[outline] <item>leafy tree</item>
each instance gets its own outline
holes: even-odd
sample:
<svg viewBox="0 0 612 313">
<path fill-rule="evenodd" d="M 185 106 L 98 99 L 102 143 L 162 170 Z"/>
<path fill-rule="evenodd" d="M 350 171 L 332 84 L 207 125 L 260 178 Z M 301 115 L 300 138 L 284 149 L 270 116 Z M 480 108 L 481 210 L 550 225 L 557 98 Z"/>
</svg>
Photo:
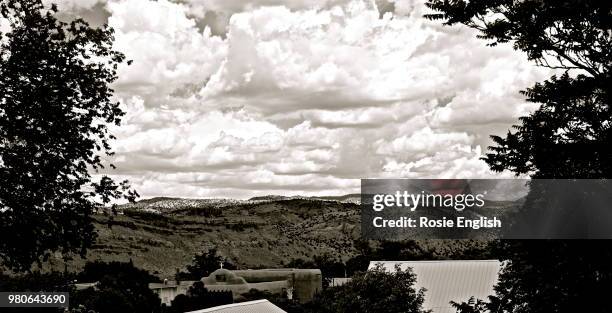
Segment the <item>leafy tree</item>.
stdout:
<svg viewBox="0 0 612 313">
<path fill-rule="evenodd" d="M 384 269 L 381 264 L 373 269 L 354 275 L 351 281 L 341 286 L 328 288 L 316 296 L 310 306 L 311 312 L 328 312 L 338 313 L 349 312 L 353 313 L 366 312 L 372 313 L 383 312 L 403 312 L 410 313 L 425 312 L 422 307 L 424 300 L 425 289 L 415 290 L 416 275 L 409 269 L 404 271 L 397 267 L 395 271 L 389 272 Z"/>
<path fill-rule="evenodd" d="M 413 240 L 405 240 L 403 241 L 381 241 L 378 248 L 376 249 L 377 259 L 382 260 L 401 260 L 405 259 L 410 260 L 427 259 L 431 259 L 434 257 L 431 251 L 428 251 L 421 246 L 417 241 Z"/>
<path fill-rule="evenodd" d="M 70 299 L 71 306 L 77 307 L 81 305 L 86 308 L 93 310 L 99 313 L 132 312 L 137 313 L 143 313 L 158 312 L 160 309 L 160 298 L 147 286 L 151 282 L 159 282 L 159 279 L 146 271 L 135 267 L 131 262 L 110 262 L 108 263 L 96 261 L 85 265 L 84 269 L 78 276 L 79 281 L 88 282 L 97 282 L 95 287 L 73 292 Z"/>
<path fill-rule="evenodd" d="M 53 251 L 84 254 L 93 241 L 95 236 L 90 214 L 95 207 L 122 196 L 132 199 L 138 194 L 130 190 L 126 182 L 117 184 L 105 176 L 98 182 L 94 181 L 89 171 L 104 168 L 102 157 L 112 155 L 110 141 L 115 138 L 109 133 L 108 124 L 119 125 L 124 112 L 110 99 L 113 91 L 109 86 L 116 79 L 117 66 L 124 61 L 124 55 L 112 49 L 114 31 L 107 27 L 94 29 L 81 19 L 63 22 L 56 18 L 57 9 L 54 5 L 49 9 L 44 7 L 41 0 L 0 0 L 0 17 L 8 21 L 10 32 L 0 34 L 0 187 L 0 257 L 5 265 L 16 270 L 30 270 L 32 263 L 47 259 Z"/>
<path fill-rule="evenodd" d="M 0 292 L 37 292 L 41 291 L 50 292 L 72 292 L 75 290 L 73 284 L 75 278 L 74 274 L 70 273 L 53 271 L 53 272 L 42 273 L 38 271 L 27 273 L 23 273 L 11 276 L 0 274 Z M 57 313 L 63 313 L 65 309 L 59 308 L 1 308 L 0 312 L 5 313 L 38 313 L 42 312 Z"/>
<path fill-rule="evenodd" d="M 365 271 L 368 267 L 371 260 L 374 259 L 370 254 L 366 255 L 358 254 L 354 256 L 347 260 L 345 265 L 347 276 L 352 276 L 357 273 Z"/>
<path fill-rule="evenodd" d="M 46 291 L 70 291 L 72 287 L 72 284 L 75 278 L 75 275 L 71 273 L 66 273 L 54 271 L 45 273 L 42 273 L 37 271 L 29 273 L 11 276 L 0 274 L 0 291 L 4 292 L 13 291 L 27 291 L 31 292 Z"/>
<path fill-rule="evenodd" d="M 286 267 L 293 268 L 320 269 L 322 274 L 322 280 L 323 288 L 327 288 L 330 284 L 333 278 L 338 277 L 345 277 L 345 266 L 343 262 L 339 259 L 328 254 L 314 256 L 312 261 L 301 259 L 294 259 L 290 261 Z"/>
<path fill-rule="evenodd" d="M 371 260 L 421 260 L 444 259 L 459 259 L 463 260 L 484 259 L 491 259 L 490 249 L 485 242 L 470 240 L 444 240 L 435 242 L 444 246 L 444 250 L 438 251 L 434 248 L 423 245 L 423 241 L 408 240 L 398 241 L 382 241 L 370 242 L 361 240 L 357 240 L 353 243 L 357 251 L 356 255 L 347 260 L 345 266 L 347 275 L 352 276 L 357 272 L 367 270 Z"/>
<path fill-rule="evenodd" d="M 198 280 L 203 277 L 207 277 L 210 273 L 220 268 L 221 264 L 223 264 L 223 268 L 230 269 L 236 269 L 236 266 L 224 257 L 219 254 L 216 248 L 212 248 L 199 254 L 195 255 L 190 265 L 187 265 L 187 272 L 179 272 L 175 274 L 177 280 Z"/>
<path fill-rule="evenodd" d="M 487 307 L 487 302 L 479 299 L 475 299 L 474 297 L 470 297 L 470 299 L 466 302 L 460 302 L 450 301 L 450 303 L 457 313 L 480 313 L 487 312 L 488 308 Z"/>
<path fill-rule="evenodd" d="M 438 12 L 425 16 L 434 20 L 444 20 L 445 25 L 463 24 L 480 31 L 480 37 L 489 41 L 492 46 L 500 43 L 513 42 L 514 48 L 524 51 L 529 59 L 544 67 L 566 70 L 560 77 L 555 76 L 524 91 L 528 101 L 542 104 L 540 108 L 529 116 L 521 118 L 521 124 L 514 126 L 516 132 L 508 132 L 505 138 L 492 135 L 495 145 L 484 159 L 494 171 L 510 170 L 518 174 L 530 174 L 536 178 L 609 178 L 612 173 L 612 155 L 608 147 L 612 138 L 611 90 L 612 86 L 612 4 L 608 1 L 554 1 L 474 0 L 468 1 L 428 0 L 427 5 Z"/>
<path fill-rule="evenodd" d="M 612 289 L 612 250 L 608 242 L 601 242 L 597 245 L 586 244 L 582 241 L 562 240 L 505 240 L 496 244 L 496 251 L 500 259 L 506 260 L 506 265 L 501 272 L 498 284 L 495 287 L 495 295 L 490 298 L 489 308 L 491 312 L 511 312 L 515 313 L 548 312 L 578 312 L 586 310 L 590 312 L 610 312 L 612 307 L 607 296 Z"/>
<path fill-rule="evenodd" d="M 494 288 L 495 292 L 486 302 L 481 300 L 452 304 L 458 313 L 473 312 L 520 313 L 553 312 L 610 312 L 612 306 L 607 297 L 612 289 L 612 250 L 607 242 L 598 247 L 575 240 L 504 240 L 492 242 L 494 251 L 505 264 L 500 274 L 499 280 Z"/>
<path fill-rule="evenodd" d="M 612 3 L 606 1 L 476 0 L 428 0 L 427 5 L 437 12 L 426 16 L 432 20 L 443 20 L 446 25 L 463 24 L 480 31 L 480 36 L 493 46 L 500 43 L 512 42 L 515 49 L 524 51 L 529 59 L 544 67 L 563 70 L 561 74 L 539 83 L 523 92 L 527 100 L 541 105 L 539 109 L 524 118 L 504 137 L 492 136 L 495 144 L 484 159 L 494 171 L 510 170 L 518 175 L 528 174 L 535 178 L 610 178 L 612 173 L 612 156 L 609 147 L 611 140 L 612 115 L 610 110 L 612 81 Z M 493 244 L 497 257 L 506 262 L 494 293 L 486 304 L 488 311 L 521 313 L 534 312 L 610 312 L 610 307 L 606 295 L 612 288 L 612 246 L 608 241 L 554 240 L 502 240 Z M 544 191 L 539 187 L 528 199 L 537 199 Z"/>
<path fill-rule="evenodd" d="M 135 267 L 131 260 L 128 262 L 121 262 L 113 261 L 109 262 L 97 261 L 86 263 L 82 271 L 77 276 L 78 281 L 83 282 L 94 282 L 102 280 L 104 277 L 113 276 L 120 276 L 128 280 L 147 283 L 152 282 L 160 282 L 159 278 L 153 275 L 146 270 Z"/>
<path fill-rule="evenodd" d="M 197 281 L 188 289 L 186 295 L 178 295 L 173 301 L 168 311 L 171 312 L 181 313 L 196 310 L 233 303 L 232 291 L 210 291 L 206 289 L 204 283 L 200 281 Z"/>
</svg>

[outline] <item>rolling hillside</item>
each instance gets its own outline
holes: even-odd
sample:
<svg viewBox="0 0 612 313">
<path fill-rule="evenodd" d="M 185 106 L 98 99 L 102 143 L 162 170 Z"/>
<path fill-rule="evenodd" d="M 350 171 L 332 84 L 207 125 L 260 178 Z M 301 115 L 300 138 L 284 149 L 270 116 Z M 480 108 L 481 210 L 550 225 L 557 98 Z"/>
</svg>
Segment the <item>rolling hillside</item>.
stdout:
<svg viewBox="0 0 612 313">
<path fill-rule="evenodd" d="M 189 263 L 195 254 L 210 248 L 217 248 L 219 252 L 241 268 L 279 267 L 295 258 L 310 259 L 315 255 L 328 254 L 346 260 L 357 254 L 352 242 L 360 237 L 360 215 L 358 201 L 354 196 L 331 198 L 290 198 L 273 196 L 246 200 L 158 198 L 143 200 L 136 203 L 119 207 L 117 217 L 108 212 L 100 212 L 94 216 L 98 237 L 96 244 L 88 252 L 87 260 L 76 257 L 69 263 L 69 269 L 78 270 L 88 260 L 121 261 L 132 260 L 136 265 L 164 278 L 170 278 Z M 425 240 L 418 243 L 436 258 L 456 257 L 476 247 L 481 247 L 486 243 L 467 240 Z M 59 256 L 49 262 L 50 267 L 63 271 L 64 265 Z"/>
<path fill-rule="evenodd" d="M 117 260 L 124 261 L 132 259 L 134 263 L 163 277 L 170 277 L 179 269 L 190 263 L 192 256 L 206 248 L 216 248 L 226 257 L 243 268 L 278 267 L 294 258 L 310 258 L 314 255 L 326 253 L 347 258 L 354 254 L 353 240 L 359 237 L 359 208 L 357 204 L 313 199 L 270 199 L 241 201 L 233 200 L 198 200 L 167 198 L 154 198 L 119 207 L 119 215 L 110 218 L 111 214 L 97 214 L 95 218 L 98 235 L 97 242 L 88 254 L 87 260 Z M 77 256 L 71 263 L 70 267 L 80 267 L 86 262 Z M 55 268 L 63 269 L 62 261 L 56 260 L 50 264 Z"/>
</svg>

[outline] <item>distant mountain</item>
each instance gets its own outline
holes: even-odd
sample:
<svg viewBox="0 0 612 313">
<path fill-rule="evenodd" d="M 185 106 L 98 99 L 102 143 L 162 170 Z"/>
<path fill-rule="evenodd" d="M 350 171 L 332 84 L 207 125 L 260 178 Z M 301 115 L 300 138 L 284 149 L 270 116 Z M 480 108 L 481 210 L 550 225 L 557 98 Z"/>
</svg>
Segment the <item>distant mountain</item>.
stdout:
<svg viewBox="0 0 612 313">
<path fill-rule="evenodd" d="M 330 200 L 335 201 L 353 203 L 359 204 L 361 201 L 361 194 L 346 194 L 348 195 L 335 196 L 331 196 L 311 197 L 314 199 Z"/>
<path fill-rule="evenodd" d="M 160 213 L 172 213 L 175 211 L 196 208 L 217 208 L 249 202 L 246 200 L 238 200 L 221 198 L 217 199 L 190 199 L 180 198 L 158 197 L 154 198 L 141 200 L 135 203 L 130 203 L 118 206 L 118 210 L 122 211 L 129 209 L 143 210 L 152 211 L 156 211 Z"/>
<path fill-rule="evenodd" d="M 157 197 L 140 200 L 135 203 L 131 203 L 118 206 L 118 210 L 122 212 L 125 210 L 141 210 L 153 213 L 161 213 L 165 214 L 172 213 L 177 213 L 174 211 L 183 211 L 191 209 L 216 208 L 239 205 L 272 202 L 276 201 L 299 200 L 299 199 L 306 200 L 334 201 L 346 203 L 359 203 L 360 194 L 348 194 L 350 195 L 336 196 L 314 197 L 292 196 L 269 195 L 253 197 L 247 200 L 242 200 L 223 198 L 199 199 L 193 199 L 166 197 Z"/>
<path fill-rule="evenodd" d="M 278 195 L 268 195 L 264 196 L 258 196 L 250 198 L 249 201 L 267 201 L 284 200 L 292 198 L 290 197 L 282 196 Z"/>
</svg>

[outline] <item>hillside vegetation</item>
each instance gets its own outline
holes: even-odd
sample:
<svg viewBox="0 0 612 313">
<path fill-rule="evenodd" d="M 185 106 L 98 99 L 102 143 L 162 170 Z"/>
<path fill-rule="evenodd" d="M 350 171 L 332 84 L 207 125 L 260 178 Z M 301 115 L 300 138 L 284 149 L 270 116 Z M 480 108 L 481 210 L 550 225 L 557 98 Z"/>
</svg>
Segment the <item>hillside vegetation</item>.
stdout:
<svg viewBox="0 0 612 313">
<path fill-rule="evenodd" d="M 79 270 L 87 260 L 118 261 L 132 260 L 134 264 L 164 278 L 172 278 L 177 270 L 183 270 L 195 254 L 216 247 L 220 253 L 240 268 L 280 267 L 294 259 L 311 259 L 317 255 L 326 255 L 346 261 L 357 253 L 354 243 L 360 236 L 360 219 L 359 206 L 352 196 L 332 200 L 317 198 L 264 197 L 249 200 L 154 198 L 118 207 L 116 216 L 109 212 L 100 212 L 94 216 L 98 237 L 96 243 L 89 251 L 86 260 L 76 257 L 68 265 L 70 270 Z M 434 258 L 452 258 L 485 244 L 472 241 L 431 240 L 418 242 Z M 59 258 L 49 261 L 51 268 L 63 270 L 64 264 Z"/>
<path fill-rule="evenodd" d="M 213 247 L 241 268 L 279 267 L 295 258 L 309 259 L 314 255 L 325 253 L 346 258 L 354 255 L 353 240 L 359 237 L 359 206 L 352 203 L 306 199 L 283 199 L 256 201 L 214 200 L 197 200 L 157 198 L 141 201 L 133 205 L 120 206 L 115 217 L 112 213 L 98 214 L 94 217 L 98 237 L 95 245 L 89 250 L 87 260 L 124 261 L 131 259 L 138 266 L 146 269 L 162 277 L 172 277 L 177 269 L 183 269 L 192 259 L 195 254 Z M 76 256 L 69 264 L 77 268 L 83 266 L 86 261 Z M 53 268 L 63 269 L 63 262 L 57 259 L 50 262 Z"/>
</svg>

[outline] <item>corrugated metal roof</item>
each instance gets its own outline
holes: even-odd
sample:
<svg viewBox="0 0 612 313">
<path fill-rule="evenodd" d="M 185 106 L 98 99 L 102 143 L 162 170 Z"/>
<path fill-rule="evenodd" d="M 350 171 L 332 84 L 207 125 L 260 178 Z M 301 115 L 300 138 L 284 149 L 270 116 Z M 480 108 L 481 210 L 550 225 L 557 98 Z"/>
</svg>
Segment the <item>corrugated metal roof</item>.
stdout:
<svg viewBox="0 0 612 313">
<path fill-rule="evenodd" d="M 186 313 L 205 313 L 209 312 L 222 313 L 285 313 L 287 312 L 279 308 L 267 300 L 263 299 L 263 300 L 250 301 L 246 302 L 238 303 L 214 307 L 206 309 L 188 312 Z"/>
<path fill-rule="evenodd" d="M 445 260 L 441 261 L 372 261 L 369 265 L 369 270 L 381 262 L 386 270 L 394 270 L 397 263 L 403 271 L 409 266 L 417 276 L 416 288 L 423 287 L 427 289 L 425 296 L 424 308 L 433 310 L 433 313 L 454 313 L 457 311 L 451 307 L 449 303 L 451 301 L 459 302 L 466 301 L 473 296 L 476 298 L 486 300 L 488 295 L 493 294 L 493 288 L 498 279 L 499 271 L 501 268 L 501 262 L 494 260 Z"/>
</svg>

